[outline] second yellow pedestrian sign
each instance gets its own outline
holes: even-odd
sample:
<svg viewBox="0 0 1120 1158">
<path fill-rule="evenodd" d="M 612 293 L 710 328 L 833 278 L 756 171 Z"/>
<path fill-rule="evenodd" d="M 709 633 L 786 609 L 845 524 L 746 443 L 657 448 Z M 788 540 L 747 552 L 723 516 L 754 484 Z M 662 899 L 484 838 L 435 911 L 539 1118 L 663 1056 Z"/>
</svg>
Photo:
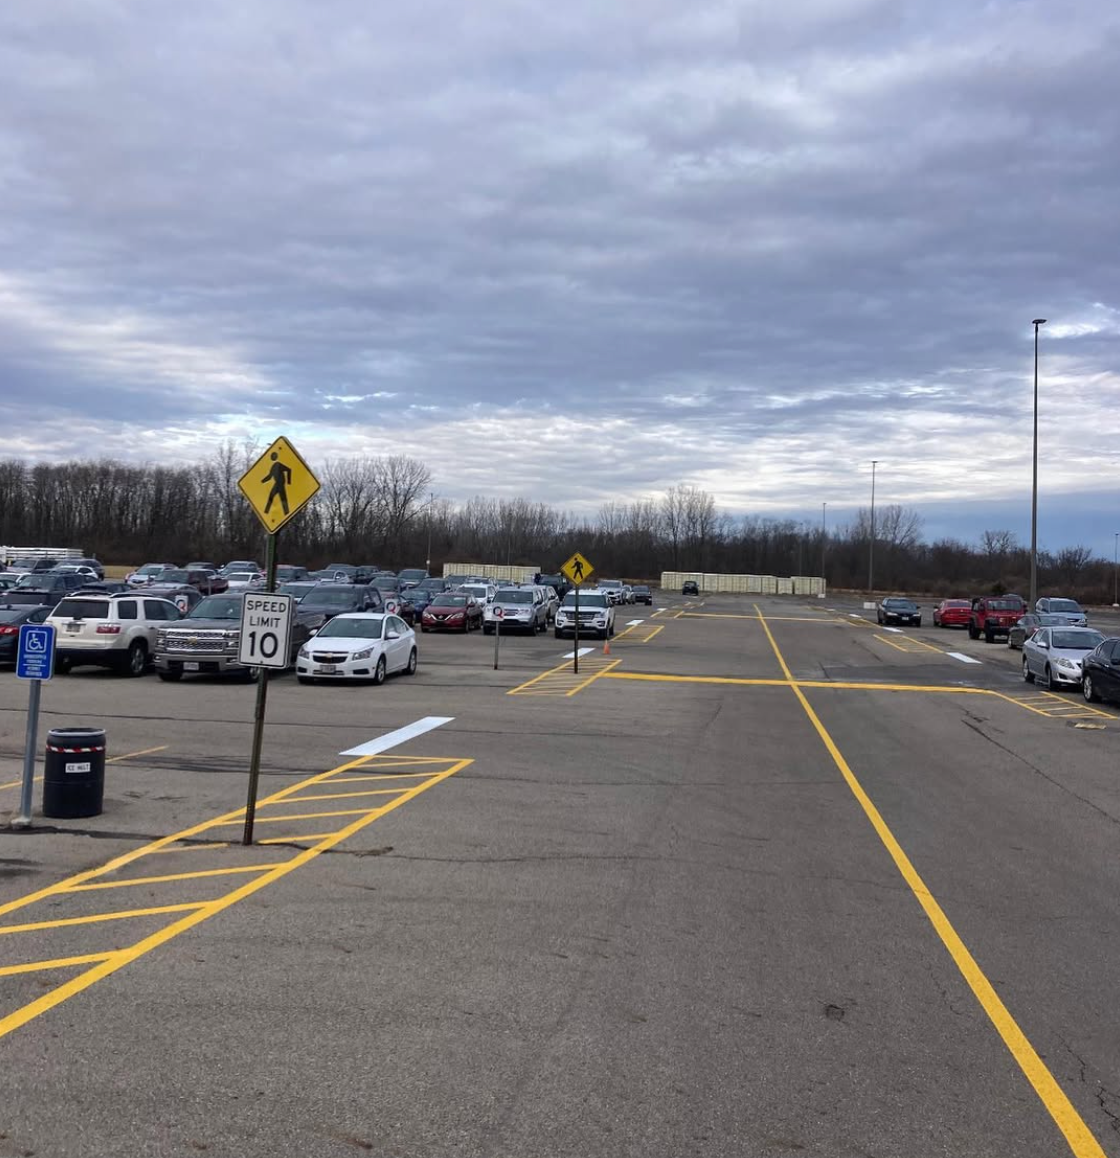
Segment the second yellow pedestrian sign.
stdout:
<svg viewBox="0 0 1120 1158">
<path fill-rule="evenodd" d="M 274 534 L 303 508 L 320 488 L 320 483 L 308 465 L 286 438 L 280 436 L 239 480 L 238 486 L 269 534 Z"/>
</svg>

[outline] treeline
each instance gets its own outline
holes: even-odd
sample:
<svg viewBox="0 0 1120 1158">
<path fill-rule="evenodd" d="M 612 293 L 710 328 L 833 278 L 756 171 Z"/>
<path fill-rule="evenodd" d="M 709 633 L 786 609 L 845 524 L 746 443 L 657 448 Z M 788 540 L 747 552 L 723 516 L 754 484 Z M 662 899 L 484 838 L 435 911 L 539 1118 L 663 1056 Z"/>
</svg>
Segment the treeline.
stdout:
<svg viewBox="0 0 1120 1158">
<path fill-rule="evenodd" d="M 607 502 L 594 517 L 576 516 L 543 502 L 478 497 L 458 503 L 435 496 L 430 468 L 416 459 L 396 456 L 380 458 L 334 458 L 316 466 L 323 488 L 308 507 L 280 534 L 280 558 L 316 567 L 338 560 L 390 568 L 457 561 L 535 564 L 552 571 L 576 549 L 590 557 L 600 574 L 654 580 L 665 570 L 792 575 L 825 575 L 832 588 L 866 588 L 871 540 L 869 511 L 861 510 L 849 524 L 831 527 L 720 512 L 709 492 L 681 483 L 660 495 L 631 503 Z M 263 558 L 263 531 L 237 487 L 238 479 L 260 454 L 260 446 L 225 443 L 200 465 L 176 467 L 128 464 L 112 460 L 30 464 L 14 459 L 0 461 L 0 543 L 22 546 L 78 547 L 108 563 L 137 564 L 151 560 Z M 973 545 L 952 539 L 924 542 L 921 517 L 911 507 L 887 506 L 875 510 L 874 587 L 940 596 L 1012 590 L 1027 593 L 1030 555 L 1009 531 L 991 530 Z M 1079 546 L 1039 556 L 1039 591 L 1061 591 L 1090 602 L 1112 602 L 1113 565 Z"/>
</svg>

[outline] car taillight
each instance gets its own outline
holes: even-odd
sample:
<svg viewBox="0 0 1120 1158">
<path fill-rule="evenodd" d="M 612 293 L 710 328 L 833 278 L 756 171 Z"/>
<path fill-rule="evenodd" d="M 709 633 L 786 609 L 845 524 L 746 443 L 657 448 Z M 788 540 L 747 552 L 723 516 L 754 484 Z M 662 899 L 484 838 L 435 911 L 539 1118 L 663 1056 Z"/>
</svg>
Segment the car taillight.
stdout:
<svg viewBox="0 0 1120 1158">
<path fill-rule="evenodd" d="M 10 626 L 0 626 L 0 635 L 14 635 L 18 633 L 18 628 Z"/>
<path fill-rule="evenodd" d="M 96 628 L 96 633 L 99 634 L 115 635 L 120 633 L 122 627 L 118 624 L 98 624 Z"/>
</svg>

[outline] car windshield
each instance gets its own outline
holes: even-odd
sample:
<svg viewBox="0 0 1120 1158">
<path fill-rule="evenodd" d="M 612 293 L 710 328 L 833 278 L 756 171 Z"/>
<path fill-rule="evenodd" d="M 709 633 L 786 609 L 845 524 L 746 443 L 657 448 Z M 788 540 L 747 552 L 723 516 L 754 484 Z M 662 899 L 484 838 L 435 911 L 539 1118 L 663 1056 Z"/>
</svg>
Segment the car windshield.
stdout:
<svg viewBox="0 0 1120 1158">
<path fill-rule="evenodd" d="M 278 589 L 280 593 L 294 595 L 301 598 L 308 592 L 314 589 L 316 584 L 302 581 L 295 581 L 281 584 Z"/>
<path fill-rule="evenodd" d="M 427 572 L 421 569 L 403 569 L 398 573 L 401 580 L 418 580 L 427 578 Z"/>
<path fill-rule="evenodd" d="M 436 578 L 434 579 L 430 578 L 422 581 L 420 587 L 433 591 L 438 592 L 443 590 L 445 586 L 445 580 Z"/>
<path fill-rule="evenodd" d="M 186 618 L 197 619 L 240 620 L 242 611 L 243 600 L 235 596 L 219 596 L 208 596 L 200 602 L 191 610 Z"/>
<path fill-rule="evenodd" d="M 467 601 L 466 595 L 444 594 L 439 594 L 431 601 L 431 606 L 436 607 L 464 607 Z"/>
<path fill-rule="evenodd" d="M 228 576 L 229 582 L 249 582 L 256 578 L 255 574 L 250 572 L 231 572 Z"/>
<path fill-rule="evenodd" d="M 495 598 L 495 602 L 499 603 L 514 604 L 521 604 L 530 603 L 534 600 L 531 592 L 518 590 L 503 590 L 498 592 Z"/>
<path fill-rule="evenodd" d="M 1104 637 L 1100 632 L 1086 630 L 1078 631 L 1053 631 L 1051 640 L 1053 647 L 1062 649 L 1091 650 L 1101 643 Z"/>
<path fill-rule="evenodd" d="M 353 573 L 357 568 L 353 565 L 342 563 L 332 563 L 323 569 L 331 572 L 340 571 L 348 573 Z"/>
<path fill-rule="evenodd" d="M 139 575 L 151 575 L 160 573 L 165 570 L 165 565 L 161 564 L 148 564 L 141 567 L 137 573 Z"/>
<path fill-rule="evenodd" d="M 161 573 L 160 578 L 161 582 L 172 584 L 187 584 L 190 575 L 186 569 L 172 569 Z"/>
<path fill-rule="evenodd" d="M 884 600 L 884 606 L 904 610 L 916 610 L 916 604 L 909 600 L 900 598 L 889 598 Z"/>
<path fill-rule="evenodd" d="M 394 577 L 383 577 L 379 576 L 374 579 L 372 584 L 377 590 L 387 592 L 397 592 L 400 588 L 400 581 Z"/>
<path fill-rule="evenodd" d="M 381 615 L 368 618 L 350 618 L 341 616 L 333 619 L 323 626 L 315 638 L 331 637 L 340 638 L 358 638 L 381 639 L 384 619 Z"/>
<path fill-rule="evenodd" d="M 998 599 L 989 601 L 989 609 L 1003 611 L 1021 611 L 1024 605 L 1017 599 Z"/>
<path fill-rule="evenodd" d="M 579 600 L 580 606 L 586 608 L 605 607 L 607 599 L 606 595 L 595 592 L 587 592 L 580 596 Z M 574 609 L 576 603 L 576 599 L 573 592 L 564 598 L 563 607 Z"/>
<path fill-rule="evenodd" d="M 465 585 L 460 589 L 465 593 L 476 597 L 484 597 L 487 589 L 481 585 Z"/>
<path fill-rule="evenodd" d="M 55 608 L 51 615 L 56 616 L 74 618 L 96 618 L 103 619 L 108 618 L 110 603 L 105 599 L 83 599 L 69 598 L 61 601 Z"/>
<path fill-rule="evenodd" d="M 648 585 L 636 585 L 631 588 L 634 593 L 647 593 L 650 589 Z"/>
<path fill-rule="evenodd" d="M 0 608 L 0 623 L 4 623 L 23 622 L 32 612 L 26 608 Z"/>
<path fill-rule="evenodd" d="M 1076 601 L 1069 599 L 1061 599 L 1055 598 L 1049 600 L 1048 609 L 1048 613 L 1070 613 L 1081 614 L 1082 610 L 1080 606 Z"/>
<path fill-rule="evenodd" d="M 970 608 L 970 603 L 966 600 L 946 600 L 943 605 L 947 608 Z"/>
<path fill-rule="evenodd" d="M 354 592 L 343 590 L 335 590 L 318 588 L 311 591 L 301 600 L 301 605 L 330 608 L 354 606 L 355 598 Z"/>
</svg>

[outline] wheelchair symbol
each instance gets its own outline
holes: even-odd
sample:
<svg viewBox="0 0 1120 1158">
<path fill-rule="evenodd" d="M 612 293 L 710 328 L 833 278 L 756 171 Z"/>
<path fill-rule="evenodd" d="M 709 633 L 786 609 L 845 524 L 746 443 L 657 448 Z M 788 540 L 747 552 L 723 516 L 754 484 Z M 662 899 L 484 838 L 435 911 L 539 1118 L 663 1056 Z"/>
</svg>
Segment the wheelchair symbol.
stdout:
<svg viewBox="0 0 1120 1158">
<path fill-rule="evenodd" d="M 36 632 L 32 633 L 28 633 L 26 640 L 26 648 L 29 653 L 37 653 L 41 654 L 47 652 L 47 636 L 43 633 Z"/>
</svg>

